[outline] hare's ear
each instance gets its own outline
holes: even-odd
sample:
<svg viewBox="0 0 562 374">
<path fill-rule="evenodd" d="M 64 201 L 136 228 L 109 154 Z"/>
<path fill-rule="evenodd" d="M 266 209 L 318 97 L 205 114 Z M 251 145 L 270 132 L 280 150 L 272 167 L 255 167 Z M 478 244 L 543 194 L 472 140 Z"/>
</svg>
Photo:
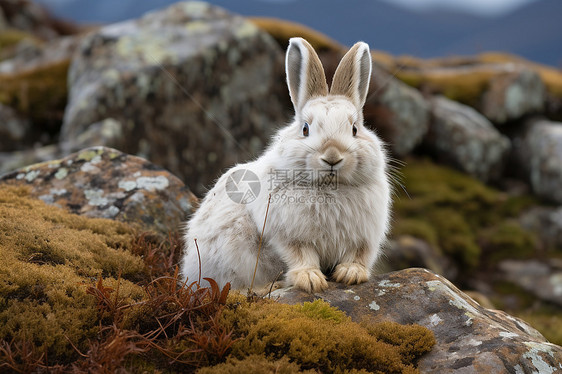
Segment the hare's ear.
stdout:
<svg viewBox="0 0 562 374">
<path fill-rule="evenodd" d="M 347 97 L 354 103 L 358 110 L 362 108 L 365 102 L 369 86 L 372 68 L 371 57 L 369 47 L 365 42 L 358 42 L 345 54 L 338 66 L 334 75 L 330 93 L 334 95 L 343 95 Z"/>
<path fill-rule="evenodd" d="M 323 67 L 319 58 L 311 45 L 305 40 L 301 38 L 290 38 L 289 45 L 286 55 L 286 73 L 290 96 L 296 112 L 299 112 L 307 101 L 312 98 L 318 96 L 326 96 L 328 93 L 328 88 Z"/>
</svg>

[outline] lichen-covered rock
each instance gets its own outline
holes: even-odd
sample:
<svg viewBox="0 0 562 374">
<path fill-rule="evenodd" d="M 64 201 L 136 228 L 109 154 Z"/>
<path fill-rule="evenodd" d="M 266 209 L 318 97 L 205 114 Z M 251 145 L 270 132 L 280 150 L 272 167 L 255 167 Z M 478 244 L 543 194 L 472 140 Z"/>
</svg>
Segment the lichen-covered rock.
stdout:
<svg viewBox="0 0 562 374">
<path fill-rule="evenodd" d="M 502 277 L 515 284 L 516 284 L 537 297 L 548 302 L 562 306 L 562 261 L 558 259 L 547 259 L 543 260 L 528 260 L 524 261 L 516 260 L 505 260 L 499 263 L 499 267 L 502 273 Z"/>
<path fill-rule="evenodd" d="M 470 107 L 453 101 L 442 96 L 438 96 L 431 99 L 432 109 L 432 117 L 429 130 L 424 140 L 424 144 L 433 151 L 440 160 L 451 164 L 465 172 L 482 180 L 487 181 L 498 178 L 501 174 L 502 168 L 510 149 L 510 142 L 508 138 L 500 134 L 486 118 Z"/>
<path fill-rule="evenodd" d="M 490 80 L 489 85 L 482 98 L 480 108 L 481 113 L 493 122 L 499 124 L 520 118 L 526 115 L 539 112 L 544 109 L 546 93 L 545 87 L 538 73 L 528 69 L 519 67 L 512 69 L 515 71 L 499 75 Z"/>
<path fill-rule="evenodd" d="M 444 278 L 424 269 L 408 269 L 402 271 L 375 276 L 368 282 L 358 286 L 346 286 L 341 284 L 331 283 L 329 289 L 321 294 L 311 295 L 295 289 L 283 289 L 275 291 L 274 295 L 280 296 L 280 301 L 293 304 L 320 298 L 339 308 L 345 312 L 355 321 L 365 320 L 374 322 L 391 321 L 403 324 L 419 324 L 433 331 L 437 342 L 436 346 L 418 362 L 421 373 L 554 373 L 562 370 L 562 347 L 547 342 L 541 334 L 524 322 L 503 312 L 483 308 Z"/>
<path fill-rule="evenodd" d="M 109 25 L 91 34 L 84 39 L 72 63 L 69 79 L 70 97 L 61 134 L 61 141 L 71 141 L 86 131 L 90 125 L 110 117 L 123 124 L 123 133 L 117 148 L 127 153 L 141 155 L 167 168 L 201 193 L 225 168 L 254 156 L 261 151 L 275 127 L 286 122 L 289 99 L 284 83 L 283 52 L 270 36 L 242 17 L 232 15 L 221 9 L 202 2 L 180 2 L 162 10 L 146 14 L 142 18 Z"/>
<path fill-rule="evenodd" d="M 534 193 L 546 200 L 562 204 L 562 122 L 553 122 L 546 120 L 529 120 L 526 124 L 526 129 L 522 134 L 517 137 L 516 157 L 526 171 Z"/>
<path fill-rule="evenodd" d="M 429 113 L 429 107 L 420 92 L 399 81 L 375 64 L 373 69 L 370 92 L 364 108 L 366 123 L 377 130 L 388 144 L 393 153 L 398 156 L 404 156 L 412 151 L 422 140 L 428 129 Z"/>
<path fill-rule="evenodd" d="M 17 149 L 27 142 L 32 138 L 34 134 L 30 132 L 31 125 L 28 119 L 23 118 L 19 115 L 11 108 L 0 103 L 0 152 L 11 151 Z"/>
<path fill-rule="evenodd" d="M 190 213 L 196 198 L 177 177 L 141 158 L 128 155 L 113 149 L 102 147 L 92 147 L 61 159 L 28 166 L 0 177 L 0 183 L 31 186 L 31 195 L 53 205 L 65 208 L 72 212 L 90 217 L 109 218 L 136 225 L 142 230 L 151 231 L 164 235 L 180 229 L 182 224 Z"/>
</svg>

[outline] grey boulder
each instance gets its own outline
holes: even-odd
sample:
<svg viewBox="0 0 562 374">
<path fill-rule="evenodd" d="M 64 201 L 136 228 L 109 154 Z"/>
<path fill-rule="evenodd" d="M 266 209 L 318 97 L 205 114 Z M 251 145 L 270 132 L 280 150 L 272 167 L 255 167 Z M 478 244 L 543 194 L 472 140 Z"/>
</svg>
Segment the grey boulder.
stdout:
<svg viewBox="0 0 562 374">
<path fill-rule="evenodd" d="M 272 38 L 245 19 L 203 2 L 179 2 L 164 9 L 149 13 L 139 19 L 109 25 L 85 37 L 73 59 L 69 75 L 69 103 L 66 109 L 61 135 L 61 142 L 71 148 L 74 141 L 92 125 L 110 118 L 122 125 L 122 135 L 111 145 L 125 152 L 142 156 L 170 170 L 199 192 L 203 192 L 225 168 L 253 157 L 262 150 L 276 126 L 281 125 L 287 120 L 288 94 L 284 81 L 283 52 Z"/>
<path fill-rule="evenodd" d="M 314 296 L 295 289 L 282 289 L 275 291 L 274 296 L 279 296 L 281 302 L 295 304 L 320 298 L 343 310 L 355 321 L 370 321 L 374 322 L 391 321 L 403 324 L 419 324 L 433 331 L 437 342 L 433 349 L 419 360 L 418 368 L 423 373 L 554 373 L 562 371 L 562 347 L 547 342 L 540 333 L 523 321 L 501 311 L 485 309 L 457 288 L 446 279 L 427 270 L 414 268 L 375 276 L 369 281 L 357 286 L 347 286 L 332 282 L 327 290 Z"/>
<path fill-rule="evenodd" d="M 423 143 L 443 162 L 450 164 L 467 173 L 483 181 L 490 181 L 501 176 L 502 170 L 511 147 L 510 140 L 498 132 L 490 122 L 482 115 L 472 108 L 441 96 L 437 96 L 431 99 L 431 110 L 432 116 L 429 129 Z"/>
</svg>

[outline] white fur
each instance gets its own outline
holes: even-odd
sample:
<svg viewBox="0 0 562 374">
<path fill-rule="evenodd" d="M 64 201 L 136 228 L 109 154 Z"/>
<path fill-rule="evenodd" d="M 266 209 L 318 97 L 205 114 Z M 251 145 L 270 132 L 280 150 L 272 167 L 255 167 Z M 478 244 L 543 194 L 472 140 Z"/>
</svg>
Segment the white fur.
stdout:
<svg viewBox="0 0 562 374">
<path fill-rule="evenodd" d="M 225 173 L 207 194 L 200 207 L 188 223 L 185 238 L 185 250 L 181 265 L 182 275 L 192 282 L 199 278 L 199 262 L 194 240 L 197 239 L 201 260 L 202 277 L 211 277 L 221 285 L 230 282 L 234 288 L 242 289 L 250 286 L 258 251 L 258 246 L 270 195 L 272 196 L 254 285 L 259 288 L 274 281 L 280 272 L 284 270 L 286 282 L 310 292 L 322 291 L 327 285 L 324 274 L 332 272 L 336 280 L 350 284 L 365 281 L 369 276 L 373 265 L 379 255 L 388 230 L 390 213 L 390 188 L 386 172 L 386 157 L 382 143 L 374 133 L 364 127 L 362 111 L 366 93 L 358 92 L 352 97 L 332 95 L 311 98 L 295 107 L 296 113 L 292 123 L 279 131 L 264 154 L 255 161 L 237 165 Z M 240 168 L 250 170 L 258 176 L 261 183 L 260 193 L 256 200 L 248 204 L 237 204 L 228 197 L 225 187 L 227 177 Z M 277 186 L 279 173 L 296 170 L 329 173 L 331 166 L 321 159 L 337 159 L 341 157 L 341 161 L 333 166 L 338 178 L 337 188 L 333 189 L 326 185 L 315 187 L 295 185 Z M 302 130 L 304 122 L 309 123 L 309 137 L 303 136 Z M 304 39 L 292 39 L 291 44 L 303 48 Z M 356 51 L 369 53 L 367 44 L 362 43 Z M 353 68 L 358 70 L 359 56 L 352 56 Z M 303 52 L 304 67 L 313 60 Z M 299 87 L 298 97 L 308 97 Z M 357 137 L 352 134 L 354 124 L 357 128 Z M 327 142 L 334 142 L 335 146 L 326 147 Z M 300 70 L 301 77 L 309 78 Z M 369 59 L 368 80 L 371 71 Z"/>
</svg>

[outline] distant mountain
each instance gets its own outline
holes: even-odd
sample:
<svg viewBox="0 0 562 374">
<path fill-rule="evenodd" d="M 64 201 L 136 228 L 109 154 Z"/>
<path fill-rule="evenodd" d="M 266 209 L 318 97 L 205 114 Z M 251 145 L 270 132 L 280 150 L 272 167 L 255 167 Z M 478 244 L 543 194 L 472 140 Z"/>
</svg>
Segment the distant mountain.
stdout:
<svg viewBox="0 0 562 374">
<path fill-rule="evenodd" d="M 364 40 L 374 48 L 398 55 L 407 54 L 426 58 L 455 54 L 472 54 L 488 50 L 511 52 L 535 61 L 559 67 L 562 66 L 562 0 L 542 0 L 530 3 L 506 15 L 497 17 L 481 17 L 453 11 L 423 12 L 410 11 L 385 2 L 373 0 L 303 0 L 281 1 L 245 0 L 210 0 L 209 2 L 243 15 L 271 16 L 299 22 L 318 30 L 349 46 L 358 40 Z M 51 8 L 57 15 L 80 22 L 97 22 L 108 23 L 137 17 L 152 9 L 164 7 L 176 1 L 170 0 L 67 0 L 58 2 Z M 50 0 L 39 0 L 44 3 Z"/>
</svg>

